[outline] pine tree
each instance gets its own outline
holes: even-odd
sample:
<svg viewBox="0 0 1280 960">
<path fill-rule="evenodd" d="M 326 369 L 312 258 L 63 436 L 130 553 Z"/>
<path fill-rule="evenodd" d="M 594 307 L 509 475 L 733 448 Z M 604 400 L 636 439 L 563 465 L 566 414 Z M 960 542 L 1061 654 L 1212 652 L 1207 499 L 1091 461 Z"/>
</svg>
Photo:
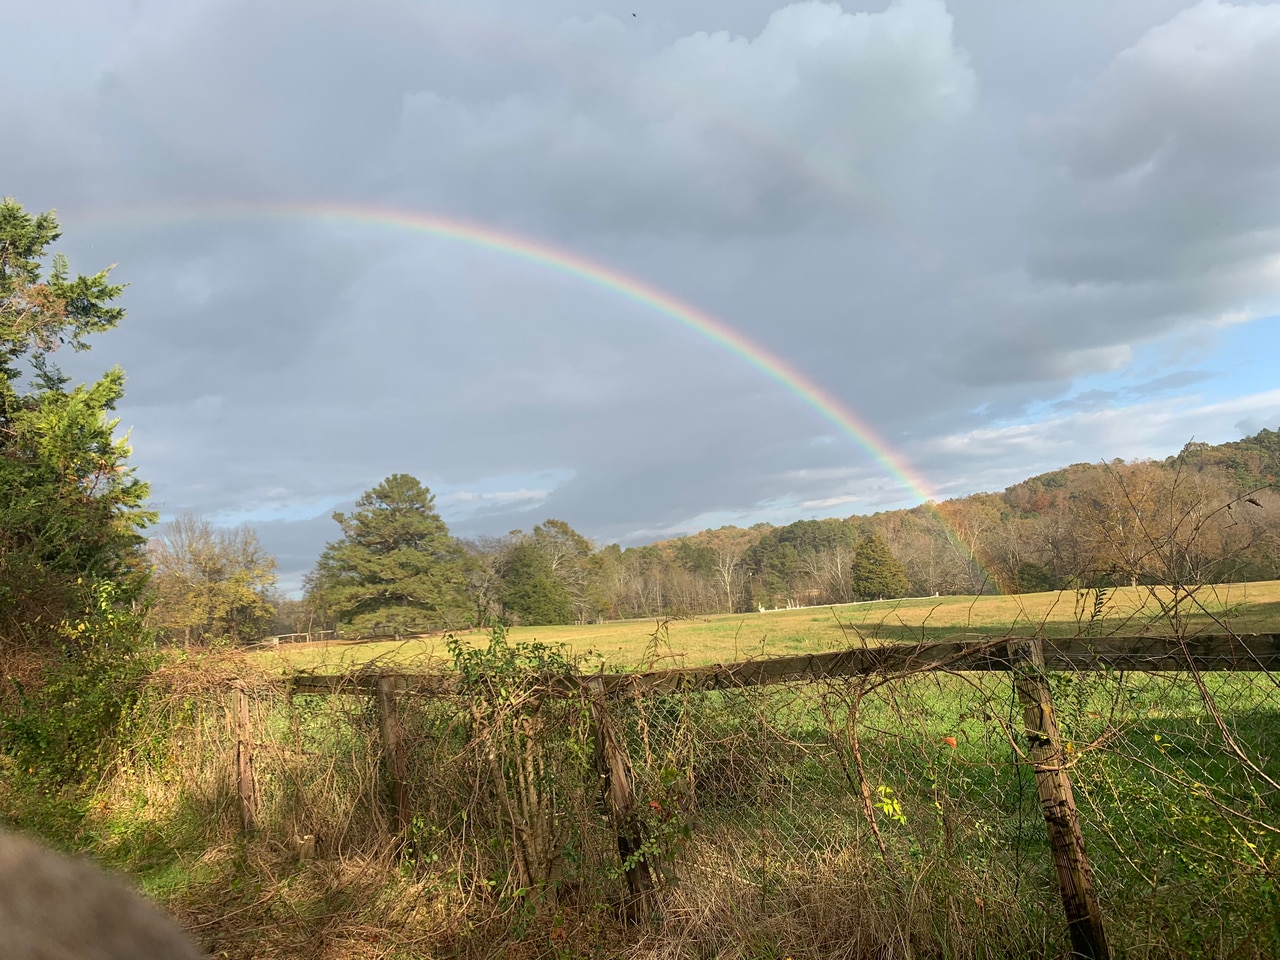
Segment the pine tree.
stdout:
<svg viewBox="0 0 1280 960">
<path fill-rule="evenodd" d="M 106 595 L 118 607 L 137 597 L 147 578 L 140 529 L 156 518 L 145 506 L 149 486 L 133 477 L 128 440 L 114 435 L 119 419 L 109 415 L 123 395 L 124 373 L 116 366 L 92 384 L 71 385 L 51 359 L 57 349 L 88 350 L 87 336 L 114 328 L 124 315 L 124 309 L 110 305 L 123 289 L 108 282 L 108 270 L 89 276 L 71 276 L 65 257 L 54 255 L 46 266 L 47 248 L 61 237 L 54 213 L 28 214 L 11 198 L 0 199 L 0 640 L 52 641 L 65 624 L 98 608 Z"/>
<path fill-rule="evenodd" d="M 860 543 L 855 553 L 851 569 L 851 585 L 854 595 L 860 600 L 876 600 L 902 597 L 907 593 L 909 582 L 905 567 L 894 557 L 887 543 L 881 536 L 873 533 Z"/>
<path fill-rule="evenodd" d="M 349 515 L 339 512 L 333 514 L 345 537 L 327 545 L 310 580 L 309 595 L 338 622 L 363 631 L 378 627 L 404 632 L 460 625 L 470 612 L 466 592 L 468 558 L 434 508 L 434 495 L 414 477 L 396 473 L 363 495 L 357 503 L 357 511 Z"/>
</svg>

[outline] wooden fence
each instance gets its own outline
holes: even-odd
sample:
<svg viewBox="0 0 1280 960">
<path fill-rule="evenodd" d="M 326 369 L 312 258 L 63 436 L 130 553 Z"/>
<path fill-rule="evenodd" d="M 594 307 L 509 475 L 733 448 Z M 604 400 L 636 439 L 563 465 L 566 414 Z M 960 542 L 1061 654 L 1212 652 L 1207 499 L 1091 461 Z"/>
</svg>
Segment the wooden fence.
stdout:
<svg viewBox="0 0 1280 960">
<path fill-rule="evenodd" d="M 1089 958 L 1111 957 L 1068 772 L 1069 765 L 1055 714 L 1048 674 L 1053 671 L 1182 672 L 1244 671 L 1280 674 L 1280 634 L 1250 635 L 1203 635 L 1186 638 L 1123 636 L 1065 638 L 963 636 L 937 642 L 860 647 L 835 652 L 628 674 L 558 675 L 533 678 L 542 697 L 581 697 L 589 706 L 594 727 L 598 770 L 611 805 L 611 818 L 635 913 L 643 911 L 651 895 L 649 871 L 635 868 L 641 838 L 636 825 L 628 762 L 610 721 L 607 702 L 614 699 L 819 681 L 830 678 L 865 676 L 895 677 L 926 672 L 1011 672 L 1022 711 L 1027 749 L 1020 755 L 1033 771 L 1074 955 Z M 405 744 L 397 702 L 400 696 L 445 696 L 461 692 L 460 679 L 454 674 L 402 674 L 379 669 L 343 674 L 298 674 L 286 680 L 291 694 L 368 696 L 376 699 L 387 789 L 397 829 L 403 830 L 411 818 L 407 797 Z M 233 771 L 245 829 L 252 831 L 256 804 L 248 692 L 240 689 L 234 711 L 237 739 Z"/>
</svg>

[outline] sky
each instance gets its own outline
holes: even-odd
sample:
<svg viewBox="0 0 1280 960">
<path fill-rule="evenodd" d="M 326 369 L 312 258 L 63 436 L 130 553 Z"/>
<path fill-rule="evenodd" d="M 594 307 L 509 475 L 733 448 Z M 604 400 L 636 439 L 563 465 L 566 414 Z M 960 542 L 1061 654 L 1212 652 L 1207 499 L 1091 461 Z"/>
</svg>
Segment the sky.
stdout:
<svg viewBox="0 0 1280 960">
<path fill-rule="evenodd" d="M 709 527 L 865 513 L 1002 487 L 1073 462 L 1170 456 L 1190 440 L 1218 443 L 1280 425 L 1280 421 L 1280 4 L 1086 0 L 898 0 L 865 4 L 747 0 L 271 0 L 0 0 L 6 55 L 0 59 L 0 191 L 32 210 L 58 209 L 71 266 L 87 273 L 114 264 L 128 318 L 63 367 L 83 379 L 119 363 L 129 376 L 120 416 L 163 517 L 194 511 L 226 526 L 249 522 L 279 559 L 282 586 L 292 591 L 339 529 L 330 516 L 391 473 L 410 472 L 429 486 L 455 534 L 500 534 L 556 516 L 602 543 L 636 544 Z"/>
</svg>

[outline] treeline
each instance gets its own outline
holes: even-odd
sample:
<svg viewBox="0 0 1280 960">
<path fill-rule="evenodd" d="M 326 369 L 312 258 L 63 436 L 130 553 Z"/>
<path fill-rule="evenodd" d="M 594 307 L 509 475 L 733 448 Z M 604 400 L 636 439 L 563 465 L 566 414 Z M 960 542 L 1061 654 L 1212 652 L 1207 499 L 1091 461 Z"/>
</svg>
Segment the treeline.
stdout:
<svg viewBox="0 0 1280 960">
<path fill-rule="evenodd" d="M 364 495 L 352 514 L 334 514 L 343 536 L 328 546 L 308 579 L 304 600 L 275 595 L 273 565 L 249 530 L 216 531 L 195 518 L 182 518 L 152 543 L 155 620 L 175 639 L 211 638 L 244 639 L 266 632 L 298 634 L 333 627 L 350 634 L 407 633 L 492 624 L 568 624 L 641 617 L 675 617 L 914 596 L 1024 592 L 1145 583 L 1197 583 L 1280 578 L 1280 497 L 1274 486 L 1280 471 L 1280 434 L 1265 429 L 1251 438 L 1218 446 L 1192 444 L 1164 462 L 1078 464 L 1030 479 L 998 492 L 866 516 L 712 530 L 639 547 L 597 546 L 562 520 L 549 519 L 530 530 L 474 540 L 455 540 L 435 509 L 432 493 L 413 477 L 395 474 Z"/>
<path fill-rule="evenodd" d="M 1144 583 L 1197 583 L 1280 578 L 1280 500 L 1274 479 L 1280 474 L 1280 433 L 1265 430 L 1244 440 L 1217 446 L 1193 444 L 1164 462 L 1079 464 L 1029 479 L 997 494 L 983 494 L 874 515 L 713 530 L 639 547 L 597 546 L 562 520 L 550 519 L 527 531 L 474 540 L 455 540 L 436 511 L 431 493 L 411 476 L 395 475 L 364 495 L 353 514 L 335 514 L 343 536 L 329 545 L 310 576 L 304 600 L 271 599 L 264 584 L 255 608 L 246 589 L 251 570 L 262 569 L 263 558 L 245 547 L 247 533 L 220 534 L 246 558 L 240 579 L 227 584 L 222 635 L 235 635 L 245 613 L 257 609 L 260 623 L 282 633 L 334 627 L 353 633 L 403 633 L 489 624 L 556 624 L 642 617 L 675 617 L 910 596 L 1023 592 Z M 158 561 L 156 583 L 168 582 Z M 202 600 L 200 616 L 215 606 Z"/>
</svg>

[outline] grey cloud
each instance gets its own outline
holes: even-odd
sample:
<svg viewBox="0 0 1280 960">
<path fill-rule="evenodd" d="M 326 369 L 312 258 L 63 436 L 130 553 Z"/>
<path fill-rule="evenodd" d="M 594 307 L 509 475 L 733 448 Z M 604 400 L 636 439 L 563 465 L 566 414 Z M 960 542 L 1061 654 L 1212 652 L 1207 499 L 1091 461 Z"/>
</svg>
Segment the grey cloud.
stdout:
<svg viewBox="0 0 1280 960">
<path fill-rule="evenodd" d="M 1027 160 L 1040 166 L 1037 186 L 1023 220 L 1027 229 L 1023 269 L 971 289 L 966 311 L 972 320 L 960 323 L 952 337 L 960 379 L 969 383 L 1066 385 L 1073 377 L 1122 366 L 1136 344 L 1214 324 L 1227 315 L 1261 316 L 1280 307 L 1277 287 L 1280 271 L 1280 113 L 1271 107 L 1280 78 L 1280 7 L 1201 2 L 1142 32 L 1062 109 L 1033 116 L 1027 130 Z"/>
<path fill-rule="evenodd" d="M 1036 136 L 1059 171 L 1048 184 L 1035 218 L 1045 225 L 1029 265 L 1035 275 L 1067 283 L 1173 282 L 1190 274 L 1221 282 L 1237 298 L 1274 292 L 1274 256 L 1280 236 L 1280 111 L 1274 109 L 1274 91 L 1280 88 L 1280 7 L 1238 6 L 1205 0 L 1150 31 L 1114 59 L 1077 108 L 1039 122 Z"/>
<path fill-rule="evenodd" d="M 112 59 L 98 77 L 83 116 L 99 136 L 107 162 L 94 189 L 97 200 L 135 201 L 163 196 L 245 199 L 295 197 L 323 190 L 344 193 L 362 184 L 370 145 L 394 132 L 402 92 L 415 72 L 414 41 L 419 25 L 405 6 L 390 2 L 363 3 L 358 11 L 343 1 L 260 4 L 239 1 L 225 4 L 176 5 L 121 40 Z"/>
<path fill-rule="evenodd" d="M 848 4 L 651 0 L 636 18 L 580 0 L 440 2 L 120 3 L 78 6 L 73 33 L 37 3 L 7 23 L 31 41 L 0 65 L 0 130 L 14 131 L 23 149 L 0 151 L 0 193 L 63 211 L 74 267 L 119 263 L 130 317 L 90 354 L 67 361 L 82 376 L 119 361 L 131 376 L 122 415 L 161 509 L 253 518 L 295 582 L 336 529 L 327 514 L 393 471 L 410 471 L 441 492 L 441 509 L 461 533 L 490 533 L 559 515 L 598 539 L 637 538 L 729 518 L 788 518 L 892 505 L 907 496 L 865 451 L 787 388 L 657 309 L 510 255 L 402 232 L 327 221 L 213 216 L 226 205 L 339 201 L 445 213 L 562 247 L 689 302 L 785 362 L 875 430 L 947 494 L 1014 480 L 1066 460 L 1130 454 L 1268 419 L 1266 402 L 1223 411 L 1176 398 L 1194 384 L 1217 317 L 1263 312 L 1276 288 L 1277 208 L 1276 7 L 1087 2 L 948 6 L 934 0 Z M 1197 342 L 1150 372 L 1134 370 L 1143 342 Z M 1117 408 L 1153 395 L 1159 427 L 1142 436 Z M 50 82 L 13 95 L 34 63 Z M 1110 372 L 1093 393 L 1080 393 L 1081 377 Z M 1060 402 L 1053 422 L 1023 424 Z"/>
<path fill-rule="evenodd" d="M 475 100 L 426 88 L 406 98 L 401 134 L 388 163 L 407 195 L 433 197 L 458 188 L 492 206 L 595 231 L 772 231 L 813 219 L 841 193 L 874 197 L 904 190 L 904 170 L 920 161 L 920 151 L 937 143 L 937 130 L 967 113 L 976 85 L 963 53 L 952 44 L 950 14 L 936 0 L 901 0 L 878 14 L 847 14 L 834 4 L 801 2 L 776 11 L 753 39 L 722 32 L 690 34 L 647 56 L 634 49 L 618 21 L 605 17 L 563 25 L 553 41 L 564 46 L 564 82 L 554 96 L 515 88 L 502 97 Z"/>
</svg>

